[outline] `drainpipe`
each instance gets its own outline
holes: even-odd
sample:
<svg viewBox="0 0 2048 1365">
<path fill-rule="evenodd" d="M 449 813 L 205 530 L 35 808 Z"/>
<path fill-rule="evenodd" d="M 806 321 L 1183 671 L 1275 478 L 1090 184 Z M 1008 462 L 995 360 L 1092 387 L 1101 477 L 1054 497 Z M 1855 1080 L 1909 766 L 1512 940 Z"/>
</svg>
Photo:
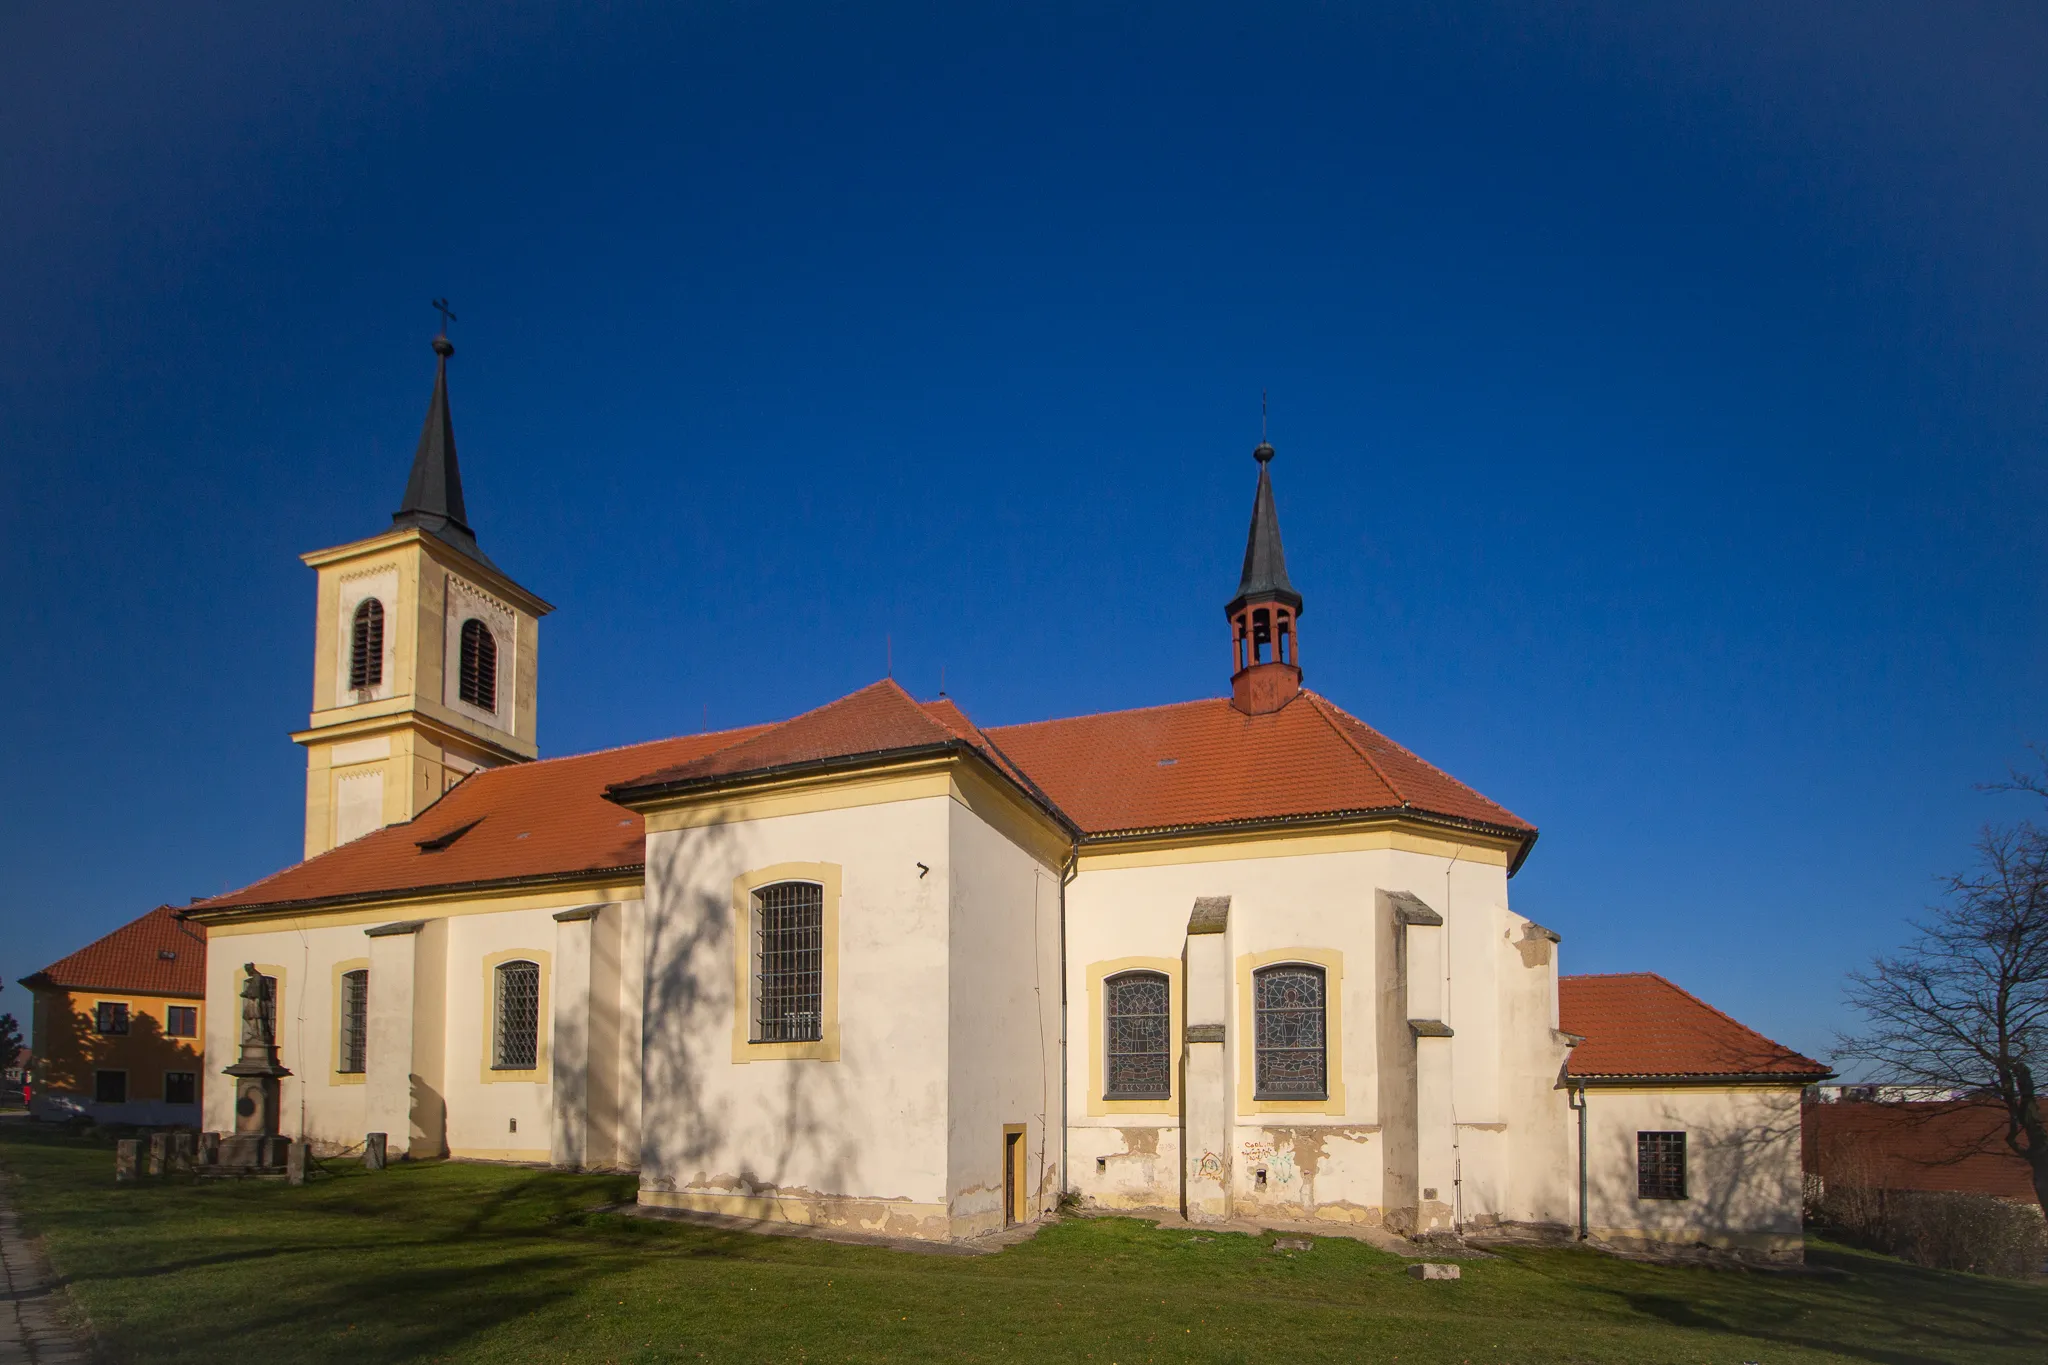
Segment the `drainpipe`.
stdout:
<svg viewBox="0 0 2048 1365">
<path fill-rule="evenodd" d="M 1072 844 L 1066 866 L 1061 869 L 1059 891 L 1060 1060 L 1059 1088 L 1061 1096 L 1060 1161 L 1062 1198 L 1071 1191 L 1068 1144 L 1069 1127 L 1068 1008 L 1068 965 L 1066 888 L 1078 875 L 1078 837 Z"/>
<path fill-rule="evenodd" d="M 1578 1241 L 1588 1240 L 1588 1211 L 1587 1202 L 1588 1180 L 1587 1113 L 1585 1086 L 1567 1086 L 1569 1106 L 1577 1113 L 1578 1145 Z"/>
</svg>

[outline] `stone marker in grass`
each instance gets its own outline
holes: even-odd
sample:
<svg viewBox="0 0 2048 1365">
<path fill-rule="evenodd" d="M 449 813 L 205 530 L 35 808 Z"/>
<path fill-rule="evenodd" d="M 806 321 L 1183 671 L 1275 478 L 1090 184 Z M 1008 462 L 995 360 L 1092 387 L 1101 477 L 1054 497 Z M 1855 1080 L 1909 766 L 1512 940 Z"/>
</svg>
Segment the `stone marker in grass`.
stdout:
<svg viewBox="0 0 2048 1365">
<path fill-rule="evenodd" d="M 1409 1267 L 1408 1273 L 1411 1278 L 1424 1281 L 1449 1280 L 1453 1281 L 1461 1279 L 1461 1268 L 1455 1264 L 1433 1263 L 1416 1263 Z"/>
</svg>

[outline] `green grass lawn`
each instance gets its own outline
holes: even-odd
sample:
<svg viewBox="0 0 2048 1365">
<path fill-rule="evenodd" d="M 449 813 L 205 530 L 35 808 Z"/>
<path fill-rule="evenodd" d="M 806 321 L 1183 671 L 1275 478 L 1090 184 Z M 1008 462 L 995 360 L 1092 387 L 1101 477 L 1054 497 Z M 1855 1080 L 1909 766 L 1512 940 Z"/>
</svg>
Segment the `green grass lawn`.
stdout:
<svg viewBox="0 0 2048 1365">
<path fill-rule="evenodd" d="M 1070 1219 L 994 1256 L 936 1256 L 710 1230 L 590 1211 L 631 1195 L 633 1179 L 435 1163 L 364 1175 L 350 1166 L 300 1189 L 266 1182 L 113 1186 L 111 1148 L 7 1123 L 0 1130 L 8 1193 L 29 1232 L 40 1234 L 115 1361 L 331 1361 L 807 1361 L 1388 1362 L 1910 1362 L 2041 1363 L 2048 1358 L 2048 1288 L 1912 1268 L 1836 1247 L 1817 1248 L 1810 1260 L 1848 1273 L 1826 1278 L 1645 1266 L 1578 1250 L 1518 1250 L 1465 1264 L 1460 1283 L 1415 1283 L 1400 1259 L 1342 1239 L 1318 1240 L 1310 1252 L 1276 1254 L 1269 1238 L 1164 1231 L 1131 1219 Z"/>
</svg>

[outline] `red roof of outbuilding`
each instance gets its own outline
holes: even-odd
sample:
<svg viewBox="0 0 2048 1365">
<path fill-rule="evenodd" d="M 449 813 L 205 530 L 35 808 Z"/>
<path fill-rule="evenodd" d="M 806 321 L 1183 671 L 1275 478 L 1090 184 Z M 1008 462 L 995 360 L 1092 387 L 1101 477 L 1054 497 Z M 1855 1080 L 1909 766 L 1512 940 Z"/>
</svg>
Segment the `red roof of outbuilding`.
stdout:
<svg viewBox="0 0 2048 1365">
<path fill-rule="evenodd" d="M 203 927 L 180 921 L 170 906 L 156 908 L 21 981 L 31 989 L 48 988 L 92 989 L 169 996 L 204 998 L 206 935 Z"/>
<path fill-rule="evenodd" d="M 1581 1079 L 1660 1078 L 1689 1079 L 1781 1077 L 1788 1081 L 1814 1081 L 1831 1074 L 1826 1066 L 1764 1037 L 1653 972 L 1560 977 L 1558 984 L 1561 1029 L 1585 1038 L 1569 1055 L 1568 1075 Z"/>
</svg>

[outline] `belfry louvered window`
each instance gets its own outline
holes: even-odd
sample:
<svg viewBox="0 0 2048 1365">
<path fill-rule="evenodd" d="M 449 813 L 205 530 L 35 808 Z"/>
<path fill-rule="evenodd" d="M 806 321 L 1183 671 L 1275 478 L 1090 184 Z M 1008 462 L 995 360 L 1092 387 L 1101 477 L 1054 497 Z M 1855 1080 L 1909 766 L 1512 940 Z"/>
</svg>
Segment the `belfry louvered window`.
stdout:
<svg viewBox="0 0 2048 1365">
<path fill-rule="evenodd" d="M 539 1017 L 539 967 L 534 961 L 519 960 L 503 963 L 496 968 L 496 1033 L 493 1070 L 533 1070 L 537 1065 L 537 1040 Z"/>
<path fill-rule="evenodd" d="M 1106 1099 L 1163 1099 L 1171 1096 L 1170 982 L 1164 974 L 1140 970 L 1111 977 L 1105 982 L 1106 1038 Z"/>
<path fill-rule="evenodd" d="M 812 882 L 785 882 L 762 887 L 754 893 L 755 987 L 753 1042 L 808 1042 L 822 1039 L 823 886 Z"/>
<path fill-rule="evenodd" d="M 353 690 L 374 689 L 382 684 L 384 641 L 384 611 L 379 598 L 364 598 L 356 607 L 352 620 L 349 687 Z"/>
<path fill-rule="evenodd" d="M 1255 1040 L 1255 1099 L 1327 1099 L 1326 1056 L 1326 978 L 1322 968 L 1289 963 L 1263 969 L 1254 974 Z"/>
<path fill-rule="evenodd" d="M 496 710 L 496 641 L 488 626 L 480 619 L 470 618 L 462 624 L 460 642 L 459 696 L 461 700 L 488 711 Z"/>
<path fill-rule="evenodd" d="M 338 1069 L 341 1073 L 358 1074 L 366 1070 L 367 1004 L 368 971 L 360 969 L 343 973 L 341 980 L 342 987 Z"/>
</svg>

